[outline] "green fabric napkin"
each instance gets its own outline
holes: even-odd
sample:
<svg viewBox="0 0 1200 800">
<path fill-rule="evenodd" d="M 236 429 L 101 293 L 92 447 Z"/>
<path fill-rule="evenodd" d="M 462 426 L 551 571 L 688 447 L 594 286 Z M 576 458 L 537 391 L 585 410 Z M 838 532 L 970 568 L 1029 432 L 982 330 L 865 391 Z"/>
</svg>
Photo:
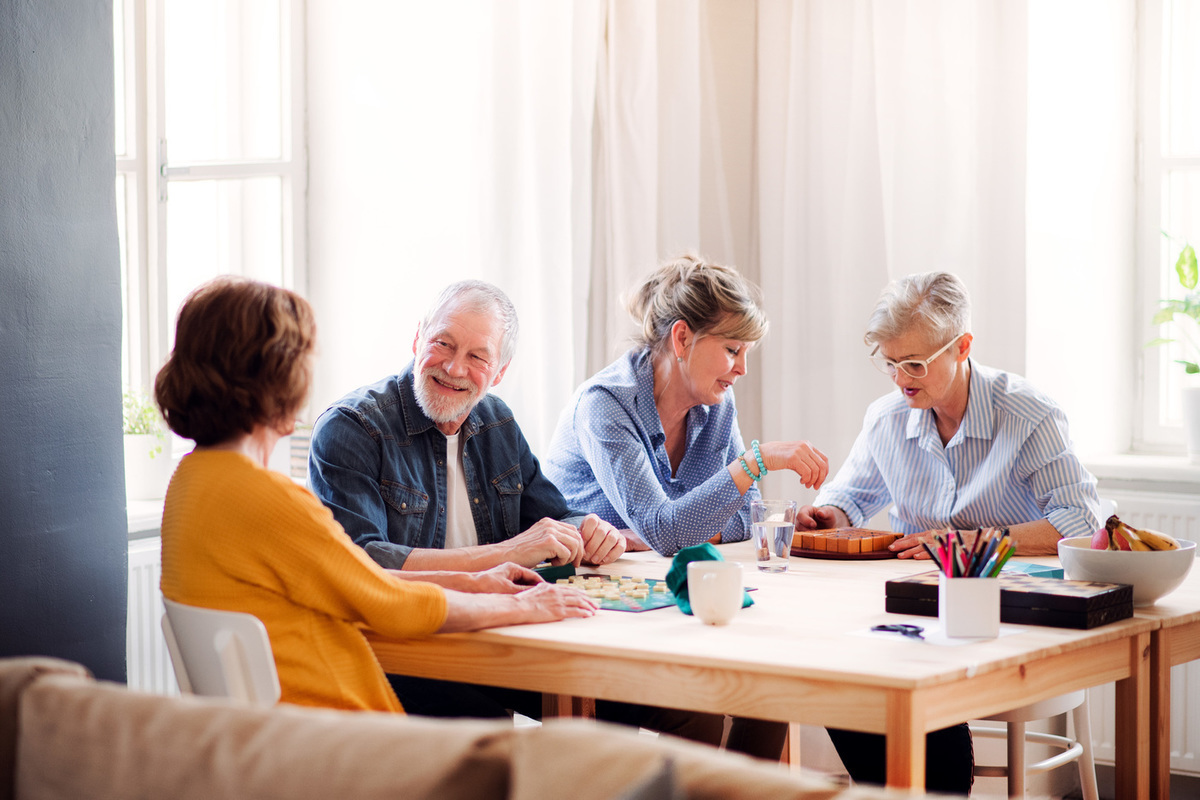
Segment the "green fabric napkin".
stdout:
<svg viewBox="0 0 1200 800">
<path fill-rule="evenodd" d="M 667 584 L 674 596 L 676 604 L 682 612 L 689 615 L 693 614 L 688 595 L 687 578 L 687 564 L 693 561 L 706 560 L 724 561 L 723 558 L 714 545 L 709 542 L 681 549 L 675 555 L 670 569 L 667 574 L 666 579 Z M 754 601 L 744 589 L 742 608 L 753 605 Z"/>
</svg>

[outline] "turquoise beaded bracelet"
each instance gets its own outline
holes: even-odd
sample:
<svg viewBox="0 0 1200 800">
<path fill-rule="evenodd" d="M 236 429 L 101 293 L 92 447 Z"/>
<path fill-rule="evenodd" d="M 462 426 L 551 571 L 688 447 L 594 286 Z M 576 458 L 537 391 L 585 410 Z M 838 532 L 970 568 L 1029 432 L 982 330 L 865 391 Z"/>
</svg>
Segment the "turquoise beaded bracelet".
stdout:
<svg viewBox="0 0 1200 800">
<path fill-rule="evenodd" d="M 751 441 L 751 446 L 759 467 L 759 475 L 756 479 L 757 481 L 768 474 L 768 471 L 763 461 L 760 450 L 760 442 L 756 439 Z"/>
<path fill-rule="evenodd" d="M 749 478 L 754 482 L 760 481 L 760 476 L 755 475 L 750 469 L 744 455 L 739 455 L 738 460 L 742 468 Z"/>
</svg>

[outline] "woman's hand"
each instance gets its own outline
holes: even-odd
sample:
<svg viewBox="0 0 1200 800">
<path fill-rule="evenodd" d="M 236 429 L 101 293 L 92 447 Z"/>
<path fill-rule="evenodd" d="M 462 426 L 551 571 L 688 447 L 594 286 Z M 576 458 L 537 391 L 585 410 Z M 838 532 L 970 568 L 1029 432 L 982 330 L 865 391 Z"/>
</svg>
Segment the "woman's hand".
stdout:
<svg viewBox="0 0 1200 800">
<path fill-rule="evenodd" d="M 828 458 L 807 440 L 793 442 L 768 442 L 760 445 L 760 451 L 768 471 L 789 469 L 796 473 L 805 487 L 818 490 L 828 476 L 829 468 Z M 751 450 L 746 457 L 749 464 L 755 469 L 753 453 Z"/>
<path fill-rule="evenodd" d="M 889 550 L 897 553 L 899 558 L 907 558 L 919 560 L 931 560 L 931 556 L 922 544 L 928 544 L 931 548 L 935 547 L 934 540 L 936 535 L 954 534 L 954 530 L 942 529 L 928 530 L 919 533 L 906 535 L 898 539 L 889 546 Z M 973 548 L 977 532 L 976 530 L 957 531 L 962 538 L 964 547 L 968 550 Z"/>
<path fill-rule="evenodd" d="M 595 613 L 598 607 L 596 603 L 579 589 L 555 584 L 543 583 L 516 594 L 513 598 L 519 605 L 519 619 L 513 620 L 513 624 L 522 624 L 555 621 L 566 618 L 590 617 Z"/>
<path fill-rule="evenodd" d="M 467 578 L 463 587 L 455 587 L 467 592 L 484 593 L 517 594 L 545 581 L 535 571 L 512 562 L 507 562 L 477 573 L 463 573 Z"/>
<path fill-rule="evenodd" d="M 510 625 L 549 622 L 570 618 L 590 617 L 596 612 L 597 604 L 580 590 L 568 586 L 541 582 L 516 594 L 490 594 L 468 593 L 446 590 L 447 615 L 439 631 L 445 633 L 475 630 Z"/>
</svg>

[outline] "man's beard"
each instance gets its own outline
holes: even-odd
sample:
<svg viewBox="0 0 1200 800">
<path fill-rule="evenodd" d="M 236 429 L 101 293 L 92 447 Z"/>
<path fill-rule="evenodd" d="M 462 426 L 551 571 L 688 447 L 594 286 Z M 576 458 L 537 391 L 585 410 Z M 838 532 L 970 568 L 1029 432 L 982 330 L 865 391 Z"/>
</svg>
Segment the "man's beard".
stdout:
<svg viewBox="0 0 1200 800">
<path fill-rule="evenodd" d="M 439 369 L 435 368 L 419 372 L 414 383 L 415 396 L 418 404 L 427 416 L 436 423 L 444 424 L 454 422 L 468 414 L 481 398 L 482 393 L 468 381 L 452 379 Z M 429 384 L 434 378 L 449 386 L 468 389 L 457 397 L 445 397 L 430 388 Z"/>
</svg>

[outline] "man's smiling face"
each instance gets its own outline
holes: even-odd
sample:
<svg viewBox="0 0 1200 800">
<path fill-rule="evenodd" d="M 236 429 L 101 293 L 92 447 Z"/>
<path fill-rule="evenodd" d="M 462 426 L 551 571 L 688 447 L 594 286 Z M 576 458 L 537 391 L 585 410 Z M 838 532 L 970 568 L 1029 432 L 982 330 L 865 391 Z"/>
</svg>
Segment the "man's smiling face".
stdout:
<svg viewBox="0 0 1200 800">
<path fill-rule="evenodd" d="M 502 326 L 496 315 L 485 310 L 463 309 L 450 311 L 439 320 L 435 320 L 428 331 L 419 330 L 414 344 L 415 366 L 415 391 L 418 404 L 443 433 L 450 435 L 456 433 L 468 414 L 480 401 L 491 386 L 499 382 L 506 366 L 500 363 Z"/>
</svg>

